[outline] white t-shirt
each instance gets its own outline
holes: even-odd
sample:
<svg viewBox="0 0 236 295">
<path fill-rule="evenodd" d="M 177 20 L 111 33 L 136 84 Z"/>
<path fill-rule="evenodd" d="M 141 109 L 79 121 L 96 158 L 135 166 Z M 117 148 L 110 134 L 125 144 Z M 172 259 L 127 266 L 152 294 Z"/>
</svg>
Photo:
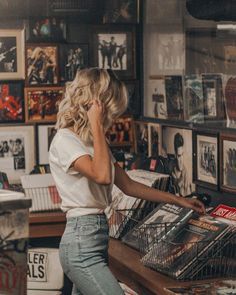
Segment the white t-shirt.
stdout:
<svg viewBox="0 0 236 295">
<path fill-rule="evenodd" d="M 98 184 L 84 176 L 73 168 L 70 167 L 75 160 L 84 155 L 89 155 L 93 158 L 94 151 L 93 146 L 86 146 L 84 142 L 74 133 L 65 127 L 64 129 L 59 129 L 52 141 L 49 152 L 49 161 L 51 172 L 56 184 L 60 196 L 62 200 L 61 209 L 65 212 L 67 212 L 66 218 L 91 214 L 98 214 L 103 213 L 105 209 L 111 202 L 111 193 L 114 181 L 114 167 L 113 163 L 115 160 L 111 154 L 112 168 L 112 182 L 108 185 L 104 185 Z"/>
</svg>

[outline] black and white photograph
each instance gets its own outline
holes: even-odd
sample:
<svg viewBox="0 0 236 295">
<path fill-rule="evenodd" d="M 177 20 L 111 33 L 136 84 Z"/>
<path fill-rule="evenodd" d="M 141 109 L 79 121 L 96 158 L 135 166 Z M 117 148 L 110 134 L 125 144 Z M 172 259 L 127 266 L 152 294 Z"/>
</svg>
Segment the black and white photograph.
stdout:
<svg viewBox="0 0 236 295">
<path fill-rule="evenodd" d="M 236 193 L 236 137 L 232 135 L 232 136 L 223 134 L 222 136 L 221 134 L 221 167 L 222 165 L 221 170 L 222 175 L 221 180 L 221 188 L 223 191 L 227 191 L 232 193 Z"/>
<path fill-rule="evenodd" d="M 3 126 L 5 127 L 0 127 L 0 163 L 1 171 L 7 174 L 10 183 L 20 183 L 20 176 L 31 173 L 30 172 L 33 168 L 35 161 L 34 146 L 34 126 L 11 126 L 7 127 Z"/>
<path fill-rule="evenodd" d="M 148 123 L 140 121 L 134 121 L 134 125 L 135 141 L 135 152 L 140 155 L 147 156 L 148 156 L 149 148 L 149 138 L 148 127 Z"/>
<path fill-rule="evenodd" d="M 236 87 L 236 76 L 227 75 L 223 75 L 224 94 L 224 98 L 226 113 L 227 127 L 234 128 L 236 128 L 236 111 L 235 107 Z"/>
<path fill-rule="evenodd" d="M 31 41 L 44 42 L 42 41 L 51 42 L 64 41 L 66 38 L 66 24 L 65 19 L 53 17 L 48 17 L 44 18 L 40 17 L 41 18 L 34 19 L 30 19 L 29 24 L 29 40 Z"/>
<path fill-rule="evenodd" d="M 27 67 L 26 72 L 27 77 L 26 78 L 26 83 L 31 86 L 48 85 L 54 85 L 58 84 L 58 55 L 58 47 L 53 45 L 33 44 L 28 44 L 26 50 L 26 63 Z"/>
<path fill-rule="evenodd" d="M 218 168 L 219 163 L 218 159 L 219 155 L 218 150 L 218 138 L 217 134 L 212 134 L 204 132 L 194 132 L 194 171 L 194 181 L 200 185 L 208 187 L 208 188 L 217 189 L 219 181 Z"/>
<path fill-rule="evenodd" d="M 193 150 L 192 145 L 192 130 L 183 129 L 172 127 L 166 126 L 162 126 L 162 155 L 166 155 L 168 159 L 168 168 L 170 176 L 170 192 L 182 196 L 187 196 L 193 192 L 195 188 L 192 177 L 192 168 L 193 170 L 192 161 Z"/>
<path fill-rule="evenodd" d="M 76 72 L 81 69 L 89 67 L 88 66 L 88 45 L 86 44 L 64 44 L 59 46 L 60 53 L 59 51 L 60 59 L 60 79 L 62 82 L 71 81 L 75 78 Z"/>
<path fill-rule="evenodd" d="M 37 125 L 37 130 L 38 150 L 38 164 L 40 165 L 44 165 L 49 163 L 48 154 L 51 142 L 54 137 L 56 133 L 55 125 L 53 124 L 49 124 L 45 125 Z"/>
<path fill-rule="evenodd" d="M 145 99 L 146 116 L 151 117 L 162 119 L 166 119 L 167 117 L 167 109 L 166 96 L 165 81 L 164 77 L 158 77 L 160 78 L 153 79 L 149 79 L 147 93 L 148 91 L 148 96 L 146 100 Z"/>
<path fill-rule="evenodd" d="M 130 115 L 136 116 L 140 114 L 141 104 L 140 94 L 139 85 L 139 81 L 125 81 L 125 85 L 127 90 L 128 96 L 128 101 L 127 114 Z"/>
<path fill-rule="evenodd" d="M 134 62 L 135 58 L 134 43 L 134 32 L 125 30 L 119 30 L 112 31 L 108 30 L 104 32 L 104 29 L 99 31 L 94 36 L 94 43 L 93 47 L 94 55 L 94 64 L 100 68 L 111 69 L 117 74 L 119 78 L 135 79 Z"/>
<path fill-rule="evenodd" d="M 148 156 L 151 157 L 156 158 L 160 155 L 161 149 L 161 128 L 160 124 L 150 123 L 148 123 L 148 137 L 149 141 L 148 148 L 149 146 Z"/>
<path fill-rule="evenodd" d="M 1 29 L 0 32 L 0 79 L 3 80 L 24 79 L 24 30 L 9 30 Z"/>
</svg>

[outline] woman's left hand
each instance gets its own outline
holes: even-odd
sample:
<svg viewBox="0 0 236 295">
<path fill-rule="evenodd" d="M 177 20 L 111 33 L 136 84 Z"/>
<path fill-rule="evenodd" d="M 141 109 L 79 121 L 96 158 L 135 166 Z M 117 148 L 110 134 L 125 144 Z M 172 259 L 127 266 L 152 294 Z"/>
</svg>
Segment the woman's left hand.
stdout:
<svg viewBox="0 0 236 295">
<path fill-rule="evenodd" d="M 197 213 L 201 214 L 205 214 L 206 212 L 205 207 L 203 203 L 197 199 L 194 198 L 190 199 L 182 197 L 180 197 L 179 204 L 180 206 L 192 209 L 196 211 Z"/>
</svg>

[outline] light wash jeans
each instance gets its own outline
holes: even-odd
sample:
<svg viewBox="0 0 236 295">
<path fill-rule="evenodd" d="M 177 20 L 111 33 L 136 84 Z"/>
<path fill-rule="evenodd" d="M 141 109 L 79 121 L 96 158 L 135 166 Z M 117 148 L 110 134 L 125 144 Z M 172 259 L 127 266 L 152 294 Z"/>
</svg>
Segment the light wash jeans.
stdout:
<svg viewBox="0 0 236 295">
<path fill-rule="evenodd" d="M 89 215 L 70 218 L 67 221 L 66 228 L 61 240 L 59 252 L 62 267 L 65 273 L 73 283 L 73 289 L 72 294 L 75 295 L 81 294 L 86 295 L 124 295 L 124 293 L 120 286 L 108 267 L 108 248 L 109 232 L 107 220 L 105 215 L 99 215 Z"/>
</svg>

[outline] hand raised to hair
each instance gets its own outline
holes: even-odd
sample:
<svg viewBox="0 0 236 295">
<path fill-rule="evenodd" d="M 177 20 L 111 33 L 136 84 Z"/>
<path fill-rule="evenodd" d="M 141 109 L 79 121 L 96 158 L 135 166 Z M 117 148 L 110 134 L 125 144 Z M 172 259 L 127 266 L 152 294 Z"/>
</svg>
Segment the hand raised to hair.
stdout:
<svg viewBox="0 0 236 295">
<path fill-rule="evenodd" d="M 103 124 L 103 106 L 101 101 L 97 99 L 94 99 L 91 103 L 88 111 L 87 112 L 88 119 L 90 123 L 92 130 L 96 127 L 98 126 L 102 126 Z"/>
</svg>

